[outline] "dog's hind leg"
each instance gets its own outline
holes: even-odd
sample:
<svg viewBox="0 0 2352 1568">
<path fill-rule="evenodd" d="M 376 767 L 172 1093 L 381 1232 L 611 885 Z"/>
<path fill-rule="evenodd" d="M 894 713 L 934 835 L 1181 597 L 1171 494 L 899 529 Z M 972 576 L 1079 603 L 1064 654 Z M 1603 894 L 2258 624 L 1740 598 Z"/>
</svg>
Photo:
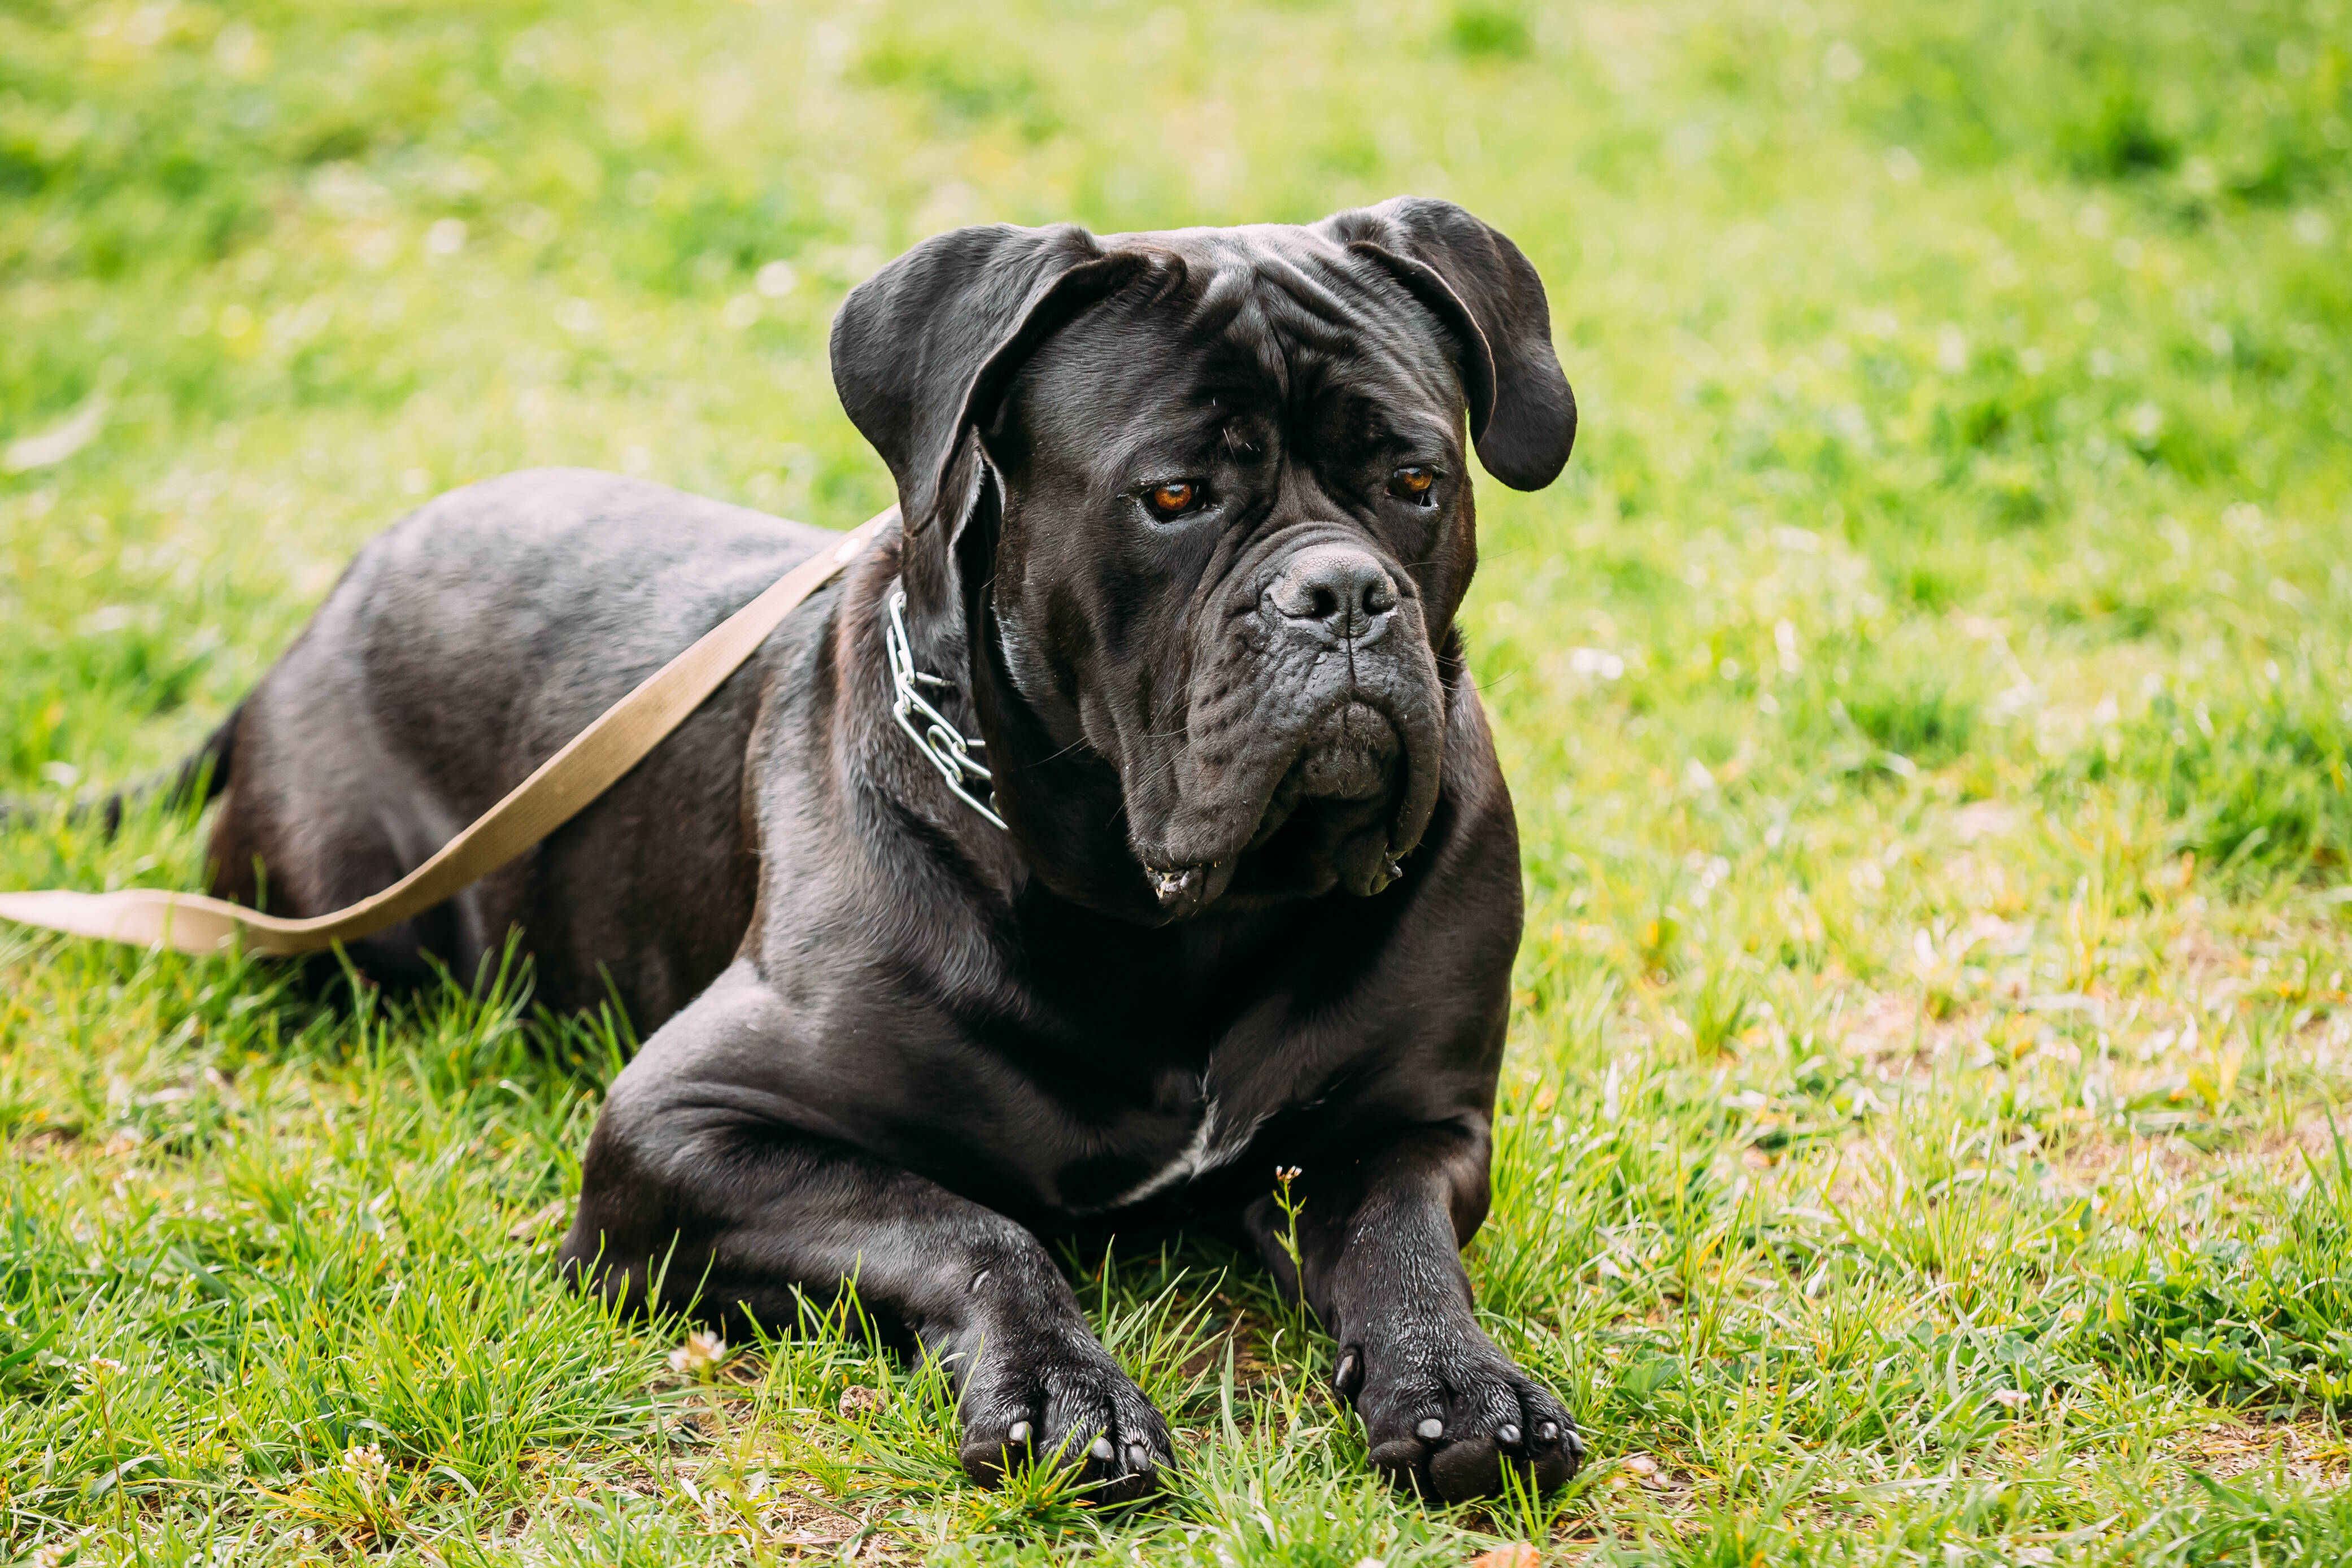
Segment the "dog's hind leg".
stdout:
<svg viewBox="0 0 2352 1568">
<path fill-rule="evenodd" d="M 1163 1419 L 1089 1331 L 1069 1286 L 1034 1235 L 1009 1218 L 833 1140 L 795 1130 L 772 1065 L 790 1058 L 793 1021 L 784 1004 L 740 963 L 656 1034 L 613 1087 L 585 1154 L 580 1208 L 560 1256 L 574 1281 L 633 1308 L 652 1304 L 738 1325 L 751 1319 L 774 1331 L 795 1324 L 802 1293 L 826 1303 L 846 1284 L 883 1331 L 940 1359 L 959 1390 L 962 1462 L 975 1479 L 990 1483 L 1024 1460 L 1078 1465 L 1098 1501 L 1126 1500 L 1155 1490 L 1174 1456 Z"/>
<path fill-rule="evenodd" d="M 1299 1289 L 1339 1343 L 1335 1383 L 1364 1420 L 1371 1463 L 1402 1487 L 1451 1502 L 1501 1493 L 1506 1466 L 1545 1490 L 1573 1477 L 1583 1452 L 1569 1415 L 1554 1394 L 1530 1379 L 1477 1326 L 1459 1250 L 1486 1217 L 1489 1143 L 1483 1131 L 1444 1125 L 1407 1129 L 1301 1173 L 1291 1194 L 1300 1204 L 1296 1237 L 1271 1196 L 1253 1204 L 1244 1218 L 1258 1247 L 1286 1293 Z M 1295 1239 L 1301 1267 L 1294 1269 L 1287 1244 Z"/>
</svg>

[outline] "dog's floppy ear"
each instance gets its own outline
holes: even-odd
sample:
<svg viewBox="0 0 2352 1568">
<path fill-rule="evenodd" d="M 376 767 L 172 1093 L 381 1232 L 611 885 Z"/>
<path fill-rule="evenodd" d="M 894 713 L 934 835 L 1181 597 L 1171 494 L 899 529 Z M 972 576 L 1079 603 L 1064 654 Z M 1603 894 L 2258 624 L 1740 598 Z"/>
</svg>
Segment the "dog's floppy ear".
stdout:
<svg viewBox="0 0 2352 1568">
<path fill-rule="evenodd" d="M 910 537 L 934 524 L 942 510 L 946 477 L 967 429 L 987 416 L 1013 371 L 1051 331 L 1149 266 L 1140 254 L 1106 252 L 1088 231 L 1071 224 L 1034 229 L 999 224 L 957 229 L 925 240 L 851 291 L 832 326 L 831 358 L 838 395 L 853 422 L 888 464 L 898 486 L 904 524 Z"/>
<path fill-rule="evenodd" d="M 1513 241 L 1451 202 L 1402 195 L 1377 205 L 1337 214 L 1316 226 L 1334 240 L 1382 266 L 1452 329 L 1463 347 L 1461 365 L 1474 441 L 1484 466 L 1501 481 L 1523 491 L 1542 489 L 1556 478 L 1569 458 L 1576 429 L 1575 402 L 1552 345 L 1547 297 L 1538 274 Z"/>
</svg>

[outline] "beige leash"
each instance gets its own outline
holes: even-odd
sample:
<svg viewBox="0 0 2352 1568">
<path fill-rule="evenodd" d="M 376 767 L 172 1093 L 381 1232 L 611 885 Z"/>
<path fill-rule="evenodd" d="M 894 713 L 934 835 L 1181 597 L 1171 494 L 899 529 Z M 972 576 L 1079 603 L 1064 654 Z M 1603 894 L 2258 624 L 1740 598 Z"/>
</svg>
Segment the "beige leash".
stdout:
<svg viewBox="0 0 2352 1568">
<path fill-rule="evenodd" d="M 898 515 L 893 507 L 845 536 L 837 546 L 796 566 L 606 710 L 497 804 L 398 882 L 343 910 L 305 919 L 277 918 L 214 898 L 155 889 L 128 889 L 99 895 L 58 889 L 0 894 L 0 919 L 84 936 L 208 955 L 242 944 L 250 952 L 282 956 L 320 951 L 385 929 L 440 903 L 533 847 L 617 782 L 705 700 L 798 605 L 873 543 Z"/>
</svg>

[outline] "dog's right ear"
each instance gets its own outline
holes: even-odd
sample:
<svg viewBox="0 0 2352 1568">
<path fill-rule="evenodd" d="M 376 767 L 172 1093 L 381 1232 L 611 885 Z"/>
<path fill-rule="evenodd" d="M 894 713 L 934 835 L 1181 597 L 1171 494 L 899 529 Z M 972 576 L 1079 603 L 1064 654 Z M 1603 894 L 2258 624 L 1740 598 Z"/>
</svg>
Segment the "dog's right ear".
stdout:
<svg viewBox="0 0 2352 1568">
<path fill-rule="evenodd" d="M 1141 253 L 1106 251 L 1087 230 L 1071 224 L 1034 229 L 1000 225 L 959 228 L 924 241 L 851 291 L 833 324 L 830 361 L 844 409 L 892 469 L 908 538 L 937 526 L 951 543 L 960 518 L 940 516 L 953 502 L 945 481 L 967 430 L 988 417 L 1012 374 L 1043 341 L 1073 315 L 1123 286 L 1150 263 Z"/>
</svg>

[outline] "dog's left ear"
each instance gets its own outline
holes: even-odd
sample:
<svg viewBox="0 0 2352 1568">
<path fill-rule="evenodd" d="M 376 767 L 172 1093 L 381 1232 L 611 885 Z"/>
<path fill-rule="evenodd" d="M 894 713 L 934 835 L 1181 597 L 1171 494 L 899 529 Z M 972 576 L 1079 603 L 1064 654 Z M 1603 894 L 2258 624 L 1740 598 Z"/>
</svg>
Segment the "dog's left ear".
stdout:
<svg viewBox="0 0 2352 1568">
<path fill-rule="evenodd" d="M 1482 463 L 1496 479 L 1522 491 L 1541 489 L 1556 479 L 1570 455 L 1576 426 L 1575 402 L 1551 342 L 1548 301 L 1540 278 L 1513 241 L 1451 202 L 1401 195 L 1377 205 L 1337 214 L 1316 226 L 1333 239 L 1383 267 L 1454 331 L 1463 349 L 1460 363 L 1474 442 Z"/>
<path fill-rule="evenodd" d="M 904 527 L 910 540 L 935 526 L 950 538 L 960 519 L 940 514 L 961 506 L 965 487 L 946 483 L 969 428 L 987 417 L 1013 372 L 1055 331 L 1080 310 L 1119 289 L 1150 264 L 1139 252 L 1107 252 L 1088 231 L 1073 225 L 1033 228 L 999 225 L 956 229 L 922 242 L 851 291 L 833 324 L 830 360 L 845 412 L 888 464 L 898 485 Z"/>
</svg>

